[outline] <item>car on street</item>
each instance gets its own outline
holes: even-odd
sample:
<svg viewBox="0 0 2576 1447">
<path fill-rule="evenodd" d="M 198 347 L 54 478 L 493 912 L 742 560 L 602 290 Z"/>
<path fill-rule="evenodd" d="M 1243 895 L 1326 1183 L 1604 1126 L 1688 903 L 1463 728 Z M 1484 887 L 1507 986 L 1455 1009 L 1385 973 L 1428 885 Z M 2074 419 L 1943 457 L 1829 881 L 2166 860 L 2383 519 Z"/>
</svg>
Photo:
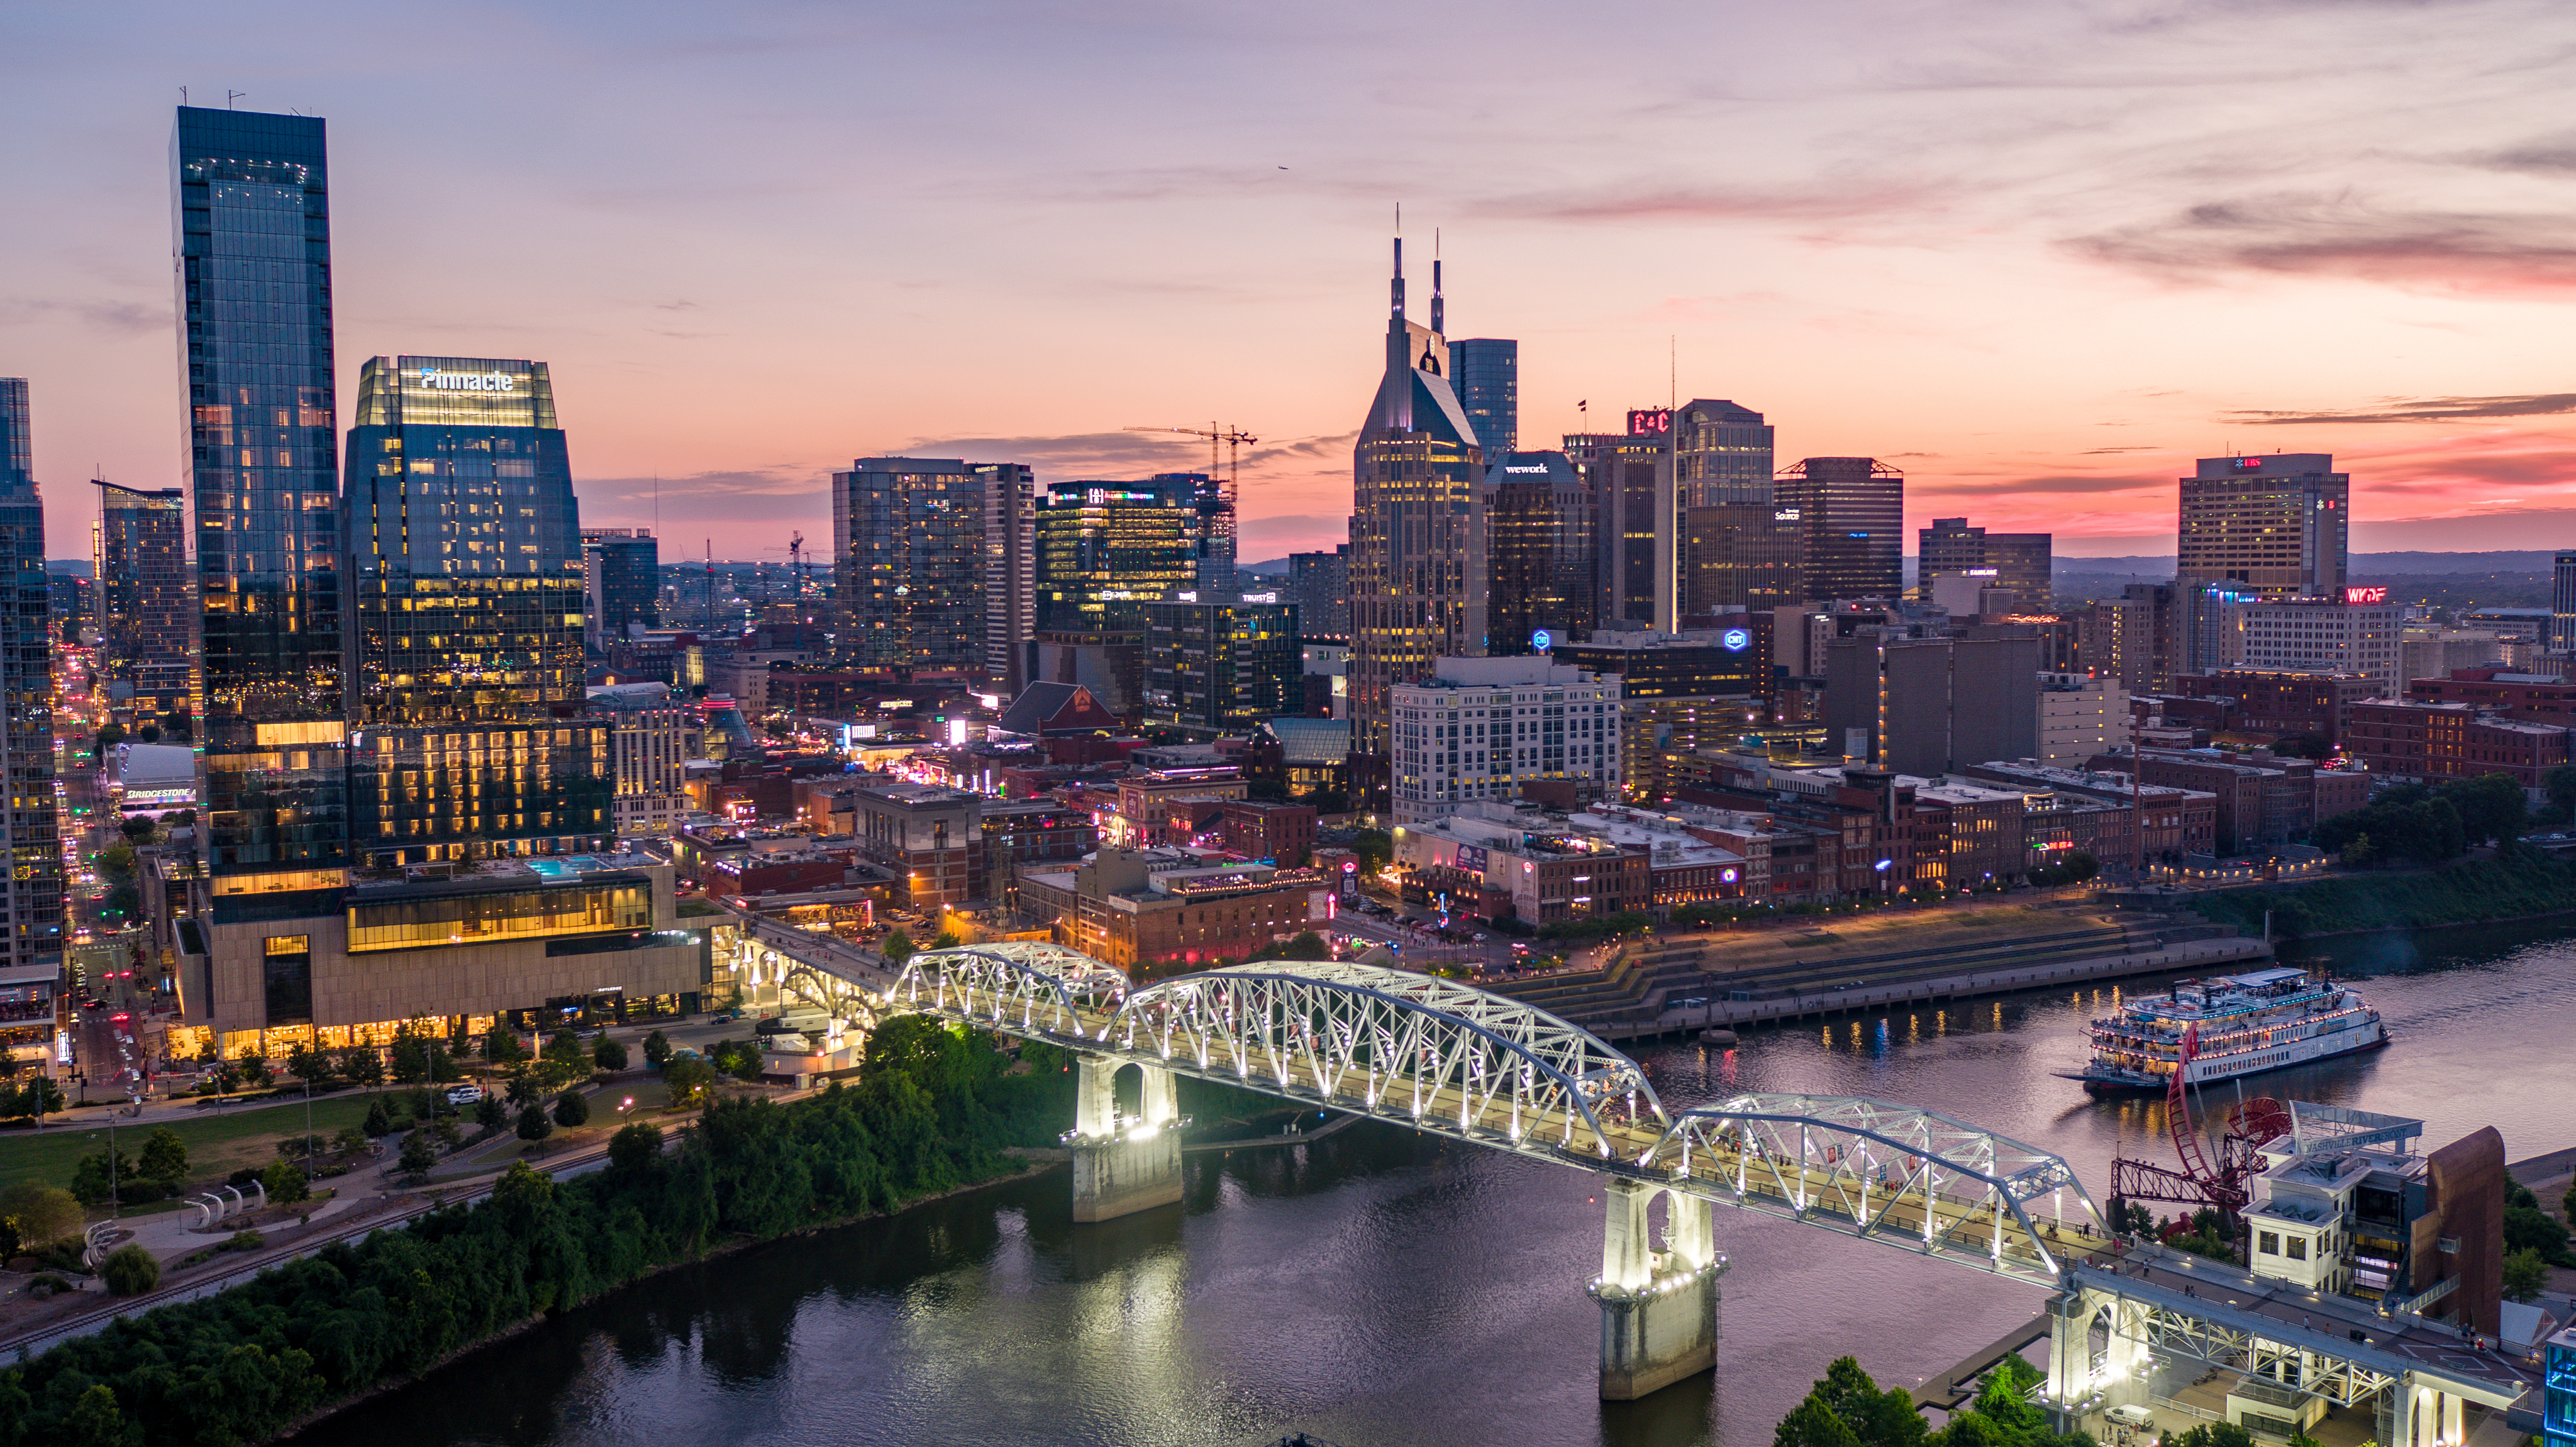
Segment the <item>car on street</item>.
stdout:
<svg viewBox="0 0 2576 1447">
<path fill-rule="evenodd" d="M 469 1082 L 451 1085 L 445 1093 L 445 1099 L 449 1104 L 459 1106 L 474 1104 L 482 1100 L 483 1094 L 481 1087 Z"/>
<path fill-rule="evenodd" d="M 2152 1428 L 2154 1424 L 2153 1416 L 2149 1409 L 2139 1404 L 2123 1404 L 2109 1408 L 2104 1414 L 2106 1421 L 2118 1426 L 2133 1428 Z"/>
</svg>

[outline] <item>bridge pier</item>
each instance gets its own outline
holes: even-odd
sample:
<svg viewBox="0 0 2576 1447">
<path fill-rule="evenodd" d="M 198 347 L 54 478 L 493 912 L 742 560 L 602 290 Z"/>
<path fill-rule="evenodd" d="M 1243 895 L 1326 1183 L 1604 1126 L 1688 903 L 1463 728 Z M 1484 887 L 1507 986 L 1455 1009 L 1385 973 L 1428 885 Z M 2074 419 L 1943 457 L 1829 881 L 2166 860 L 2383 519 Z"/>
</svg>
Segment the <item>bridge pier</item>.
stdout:
<svg viewBox="0 0 2576 1447">
<path fill-rule="evenodd" d="M 1603 1271 L 1589 1290 L 1602 1308 L 1600 1395 L 1603 1400 L 1635 1400 L 1715 1366 L 1719 1327 L 1720 1277 L 1726 1264 L 1714 1252 L 1713 1207 L 1708 1200 L 1644 1182 L 1614 1177 L 1605 1181 L 1606 1208 Z M 1667 1195 L 1669 1215 L 1665 1250 L 1654 1249 L 1648 1210 L 1657 1194 Z"/>
<path fill-rule="evenodd" d="M 1139 1115 L 1122 1119 L 1115 1110 L 1115 1077 L 1124 1062 L 1113 1056 L 1084 1053 L 1077 1055 L 1077 1122 L 1069 1143 L 1073 1157 L 1073 1218 L 1077 1223 L 1105 1221 L 1179 1201 L 1183 1194 L 1175 1078 L 1169 1071 L 1139 1064 L 1142 1082 Z"/>
</svg>

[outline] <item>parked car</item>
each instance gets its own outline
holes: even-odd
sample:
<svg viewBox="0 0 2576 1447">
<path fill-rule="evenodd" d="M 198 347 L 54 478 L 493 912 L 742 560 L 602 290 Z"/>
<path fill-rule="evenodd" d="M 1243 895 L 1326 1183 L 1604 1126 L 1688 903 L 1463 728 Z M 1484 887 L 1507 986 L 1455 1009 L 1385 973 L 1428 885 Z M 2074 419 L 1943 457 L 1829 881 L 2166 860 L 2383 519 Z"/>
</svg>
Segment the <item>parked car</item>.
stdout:
<svg viewBox="0 0 2576 1447">
<path fill-rule="evenodd" d="M 445 1093 L 445 1099 L 449 1104 L 459 1106 L 474 1104 L 482 1099 L 484 1093 L 480 1086 L 470 1082 L 451 1085 Z"/>
<path fill-rule="evenodd" d="M 2118 1426 L 2133 1428 L 2152 1428 L 2154 1424 L 2152 1414 L 2146 1407 L 2136 1404 L 2123 1404 L 2109 1408 L 2104 1414 L 2106 1421 Z"/>
</svg>

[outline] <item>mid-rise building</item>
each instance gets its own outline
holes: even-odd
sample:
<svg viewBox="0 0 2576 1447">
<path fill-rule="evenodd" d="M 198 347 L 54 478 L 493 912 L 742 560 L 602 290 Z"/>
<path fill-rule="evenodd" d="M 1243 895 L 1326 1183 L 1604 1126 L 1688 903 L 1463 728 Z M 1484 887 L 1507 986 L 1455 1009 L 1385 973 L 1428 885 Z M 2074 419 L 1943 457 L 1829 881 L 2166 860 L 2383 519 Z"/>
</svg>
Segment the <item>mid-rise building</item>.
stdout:
<svg viewBox="0 0 2576 1447">
<path fill-rule="evenodd" d="M 2038 760 L 2050 766 L 2078 767 L 2097 755 L 2127 748 L 2131 740 L 2132 714 L 2127 691 L 2116 678 L 2085 674 L 2042 671 L 2038 677 Z"/>
<path fill-rule="evenodd" d="M 1407 319 L 1400 238 L 1395 253 L 1383 375 L 1355 444 L 1351 560 L 1352 650 L 1350 660 L 1354 782 L 1369 804 L 1385 799 L 1394 688 L 1430 675 L 1436 659 L 1480 655 L 1487 642 L 1487 580 L 1483 450 L 1453 388 L 1436 260 L 1430 326 Z"/>
<path fill-rule="evenodd" d="M 1826 650 L 1826 741 L 1829 748 L 1895 773 L 1934 777 L 1975 762 L 2038 755 L 2038 640 L 2019 630 L 1998 627 L 1988 636 L 1907 638 L 1885 630 L 1865 630 L 1833 641 Z"/>
<path fill-rule="evenodd" d="M 190 693 L 195 669 L 195 597 L 186 568 L 185 505 L 181 488 L 140 490 L 98 481 L 100 512 L 91 537 L 100 677 L 130 686 L 136 714 L 190 719 L 198 712 Z"/>
<path fill-rule="evenodd" d="M 1397 827 L 1393 837 L 1395 865 L 1428 899 L 1446 899 L 1451 910 L 1489 919 L 1513 918 L 1530 927 L 1655 907 L 1653 855 L 1650 845 L 1615 839 L 1606 819 L 1580 828 L 1581 815 L 1548 814 L 1495 801 L 1477 801 Z M 1712 856 L 1708 862 L 1713 872 L 1724 867 Z"/>
<path fill-rule="evenodd" d="M 582 529 L 585 645 L 594 653 L 604 653 L 609 642 L 626 637 L 629 624 L 653 629 L 660 625 L 658 541 L 649 529 L 596 527 Z"/>
<path fill-rule="evenodd" d="M 1069 871 L 1032 871 L 1022 876 L 1022 910 L 1052 916 L 1056 942 L 1146 978 L 1241 959 L 1258 948 L 1305 931 L 1318 916 L 1315 899 L 1325 883 L 1314 870 L 1208 860 L 1186 853 L 1105 847 Z"/>
<path fill-rule="evenodd" d="M 2349 477 L 2333 470 L 2331 454 L 2274 454 L 2198 459 L 2195 475 L 2180 480 L 2177 581 L 2225 584 L 2268 598 L 2325 598 L 2341 596 L 2346 584 L 2349 526 Z"/>
<path fill-rule="evenodd" d="M 850 791 L 854 831 L 862 858 L 894 877 L 896 899 L 906 907 L 920 912 L 983 898 L 987 864 L 981 820 L 981 797 L 973 793 L 931 785 L 888 782 Z"/>
<path fill-rule="evenodd" d="M 667 684 L 647 683 L 590 688 L 585 699 L 591 715 L 608 719 L 613 783 L 613 825 L 620 838 L 668 838 L 691 808 L 686 788 L 688 762 L 708 756 L 703 712 L 695 702 L 673 696 Z"/>
<path fill-rule="evenodd" d="M 1518 341 L 1510 339 L 1472 338 L 1452 342 L 1450 349 L 1460 403 L 1474 430 L 1479 446 L 1489 459 L 1518 450 Z"/>
<path fill-rule="evenodd" d="M 351 847 L 375 868 L 512 855 L 579 853 L 598 847 L 614 832 L 608 727 L 577 716 L 583 699 L 584 571 L 565 435 L 558 422 L 547 364 L 525 360 L 409 356 L 372 358 L 362 366 L 345 473 Z"/>
<path fill-rule="evenodd" d="M 2576 728 L 2576 684 L 2560 673 L 2520 673 L 2491 666 L 2456 668 L 2441 676 L 2418 676 L 2408 682 L 2405 696 L 2412 701 L 2459 703 L 2508 719 Z"/>
<path fill-rule="evenodd" d="M 2223 698 L 2237 701 L 2228 723 L 2234 731 L 2283 737 L 2307 736 L 2331 746 L 2339 742 L 2350 707 L 2360 701 L 2388 695 L 2384 682 L 2366 675 L 2319 670 L 2267 670 L 2248 667 L 2177 676 L 2174 691 L 2189 698 Z"/>
<path fill-rule="evenodd" d="M 1935 581 L 1948 577 L 1965 577 L 2012 591 L 2020 608 L 2045 610 L 2053 600 L 2053 535 L 2045 533 L 1997 533 L 1969 525 L 1965 518 L 1938 519 L 1919 532 L 1918 584 L 1927 598 Z"/>
<path fill-rule="evenodd" d="M 0 997 L 0 1058 L 40 1057 L 52 1031 L 65 944 L 63 850 L 56 800 L 52 707 L 54 696 L 43 508 L 33 469 L 30 396 L 25 378 L 0 378 L 0 570 L 11 605 L 0 627 L 0 759 L 12 796 L 0 820 L 0 854 L 9 864 L 8 878 L 1 882 L 0 991 Z"/>
<path fill-rule="evenodd" d="M 2405 623 L 2405 606 L 2386 601 L 2386 588 L 2343 589 L 2337 598 L 2236 603 L 2237 635 L 2233 662 L 2243 669 L 2262 671 L 2317 671 L 2363 675 L 2382 694 L 2400 693 L 2407 681 L 2399 677 L 2399 646 Z"/>
<path fill-rule="evenodd" d="M 1873 458 L 1807 458 L 1782 470 L 1774 481 L 1774 499 L 1785 522 L 1795 523 L 1803 531 L 1804 591 L 1808 601 L 1899 597 L 1903 590 L 1903 472 Z"/>
<path fill-rule="evenodd" d="M 189 484 L 199 585 L 205 856 L 220 919 L 247 900 L 338 889 L 349 861 L 343 745 L 348 717 L 339 559 L 342 547 L 325 122 L 317 118 L 185 106 L 178 109 L 173 154 L 175 264 L 191 435 Z"/>
<path fill-rule="evenodd" d="M 1151 721 L 1220 733 L 1244 733 L 1266 718 L 1303 712 L 1303 670 L 1296 605 L 1277 601 L 1275 592 L 1206 598 L 1193 590 L 1146 606 L 1145 713 Z"/>
<path fill-rule="evenodd" d="M 2128 755 L 2106 755 L 2089 762 L 2089 771 L 2137 775 L 2142 783 L 2203 792 L 2214 797 L 2214 852 L 2224 855 L 2282 843 L 2303 834 L 2320 821 L 2367 805 L 2373 776 L 2357 770 L 2321 769 L 2314 762 L 2274 755 L 2267 750 L 2240 753 L 2143 747 Z"/>
<path fill-rule="evenodd" d="M 1485 491 L 1489 558 L 1488 653 L 1514 655 L 1545 651 L 1553 642 L 1586 636 L 1597 626 L 1598 592 L 1595 571 L 1598 562 L 1591 494 L 1570 460 L 1563 452 L 1499 453 L 1488 469 Z"/>
<path fill-rule="evenodd" d="M 1395 690 L 1393 816 L 1399 825 L 1440 817 L 1470 800 L 1511 798 L 1541 780 L 1565 786 L 1576 799 L 1614 797 L 1620 783 L 1620 682 L 1542 658 L 1441 658 L 1429 678 Z"/>
<path fill-rule="evenodd" d="M 2383 698 L 2352 703 L 2348 712 L 2342 747 L 2354 759 L 2382 780 L 2434 783 L 2501 773 L 2511 775 L 2533 801 L 2544 798 L 2548 772 L 2570 762 L 2569 731 L 2564 725 L 2526 722 L 2493 714 L 2464 703 L 2403 701 Z"/>
<path fill-rule="evenodd" d="M 1734 742 L 1756 718 L 1770 682 L 1766 619 L 1728 618 L 1722 628 L 1671 634 L 1635 629 L 1599 631 L 1582 643 L 1560 644 L 1551 655 L 1554 661 L 1593 675 L 1617 679 L 1619 685 L 1622 753 L 1616 780 L 1628 795 L 1658 798 L 1668 792 L 1657 765 L 1663 754 Z"/>
<path fill-rule="evenodd" d="M 2576 654 L 2576 552 L 2560 552 L 2553 557 L 2552 604 L 2547 646 L 2549 652 L 2559 654 Z"/>
<path fill-rule="evenodd" d="M 832 474 L 838 653 L 851 666 L 908 682 L 947 679 L 1025 682 L 1012 677 L 1010 657 L 1034 629 L 1034 476 L 1025 464 L 874 456 L 856 460 L 850 470 Z"/>
<path fill-rule="evenodd" d="M 1349 582 L 1349 543 L 1342 543 L 1332 550 L 1289 554 L 1289 577 L 1285 597 L 1298 607 L 1301 632 L 1308 638 L 1348 640 L 1350 629 Z"/>
</svg>

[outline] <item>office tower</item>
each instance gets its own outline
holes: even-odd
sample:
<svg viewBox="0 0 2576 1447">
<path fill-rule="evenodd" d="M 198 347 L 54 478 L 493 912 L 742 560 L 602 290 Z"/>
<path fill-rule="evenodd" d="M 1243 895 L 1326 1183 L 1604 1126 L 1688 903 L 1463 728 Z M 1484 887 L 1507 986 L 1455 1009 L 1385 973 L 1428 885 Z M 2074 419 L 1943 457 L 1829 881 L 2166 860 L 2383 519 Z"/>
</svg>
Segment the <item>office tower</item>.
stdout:
<svg viewBox="0 0 2576 1447">
<path fill-rule="evenodd" d="M 1685 519 L 1690 510 L 1720 506 L 1770 506 L 1774 499 L 1774 429 L 1765 423 L 1763 415 L 1727 400 L 1698 399 L 1679 408 L 1674 418 L 1672 436 L 1676 517 Z"/>
<path fill-rule="evenodd" d="M 1349 544 L 1343 542 L 1330 552 L 1291 553 L 1287 597 L 1300 608 L 1300 628 L 1306 637 L 1344 639 L 1349 637 Z"/>
<path fill-rule="evenodd" d="M 1150 721 L 1222 733 L 1242 733 L 1269 719 L 1302 712 L 1302 662 L 1295 605 L 1257 600 L 1269 594 L 1221 598 L 1178 598 L 1146 605 L 1145 712 Z"/>
<path fill-rule="evenodd" d="M 99 516 L 92 533 L 93 575 L 96 585 L 101 677 L 131 686 L 138 716 L 194 715 L 189 689 L 194 668 L 193 595 L 186 573 L 184 496 L 181 489 L 137 490 L 99 481 Z"/>
<path fill-rule="evenodd" d="M 1903 473 L 1872 458 L 1806 458 L 1782 470 L 1775 481 L 1775 499 L 1783 521 L 1799 524 L 1804 534 L 1804 589 L 1809 601 L 1900 597 L 1902 590 Z"/>
<path fill-rule="evenodd" d="M 984 625 L 984 681 L 1015 698 L 1029 680 L 1028 640 L 1034 630 L 1036 606 L 1036 567 L 1035 524 L 1037 491 L 1030 468 L 1004 467 L 991 470 L 984 481 L 982 530 Z"/>
<path fill-rule="evenodd" d="M 1517 340 L 1477 338 L 1456 341 L 1450 347 L 1459 402 L 1474 429 L 1479 447 L 1489 459 L 1518 449 Z"/>
<path fill-rule="evenodd" d="M 1671 471 L 1669 410 L 1631 409 L 1626 432 L 1567 434 L 1563 449 L 1584 478 L 1595 508 L 1596 582 L 1602 593 L 1597 617 L 1601 627 L 1657 628 L 1661 610 L 1658 604 L 1669 596 L 1669 530 L 1660 524 L 1667 511 Z"/>
<path fill-rule="evenodd" d="M 1034 614 L 1033 577 L 1011 572 L 988 589 L 985 571 L 987 519 L 1034 515 L 1016 501 L 1034 490 L 1033 475 L 1027 465 L 875 456 L 857 459 L 850 470 L 833 474 L 836 599 L 840 622 L 835 646 L 842 661 L 863 671 L 885 673 L 907 682 L 941 676 L 970 680 L 993 675 L 994 628 Z M 1000 557 L 1012 558 L 1007 540 Z"/>
<path fill-rule="evenodd" d="M 1923 596 L 1929 598 L 1933 582 L 1945 577 L 1968 576 L 1985 567 L 1984 528 L 1969 527 L 1965 518 L 1934 519 L 1931 525 L 1919 531 L 1917 582 Z"/>
<path fill-rule="evenodd" d="M 2243 601 L 2231 607 L 2238 633 L 2231 665 L 2251 670 L 2287 670 L 2360 674 L 2391 696 L 2402 693 L 2409 680 L 2399 676 L 2400 642 L 2404 624 L 2405 605 L 2387 602 L 2386 588 L 2355 588 L 2332 600 Z"/>
<path fill-rule="evenodd" d="M 593 652 L 604 652 L 609 643 L 626 637 L 630 623 L 652 629 L 660 624 L 660 564 L 657 539 L 648 529 L 591 527 L 581 529 L 584 583 L 584 642 Z"/>
<path fill-rule="evenodd" d="M 191 426 L 191 490 L 199 585 L 206 845 L 218 923 L 251 896 L 330 889 L 345 882 L 347 843 L 343 742 L 345 723 L 332 303 L 324 122 L 316 118 L 180 107 L 173 142 L 176 271 Z M 309 1010 L 309 974 L 280 966 L 280 1011 Z"/>
<path fill-rule="evenodd" d="M 51 703 L 54 697 L 42 502 L 33 469 L 29 388 L 24 378 L 0 378 L 0 566 L 11 605 L 0 628 L 0 733 L 0 763 L 13 797 L 0 817 L 0 850 L 10 867 L 0 890 L 7 914 L 0 916 L 0 966 L 20 982 L 35 982 L 50 996 L 54 977 L 39 972 L 59 969 L 63 958 L 63 846 L 57 815 Z M 40 1020 L 0 1032 L 0 1048 L 46 1044 L 52 1032 L 53 1014 L 47 1009 Z"/>
<path fill-rule="evenodd" d="M 1688 617 L 1706 617 L 1729 612 L 1765 613 L 1804 601 L 1803 530 L 1794 522 L 1782 520 L 1773 503 L 1725 503 L 1688 509 L 1686 513 L 1682 612 Z"/>
<path fill-rule="evenodd" d="M 2267 598 L 2339 598 L 2348 571 L 2349 475 L 2333 472 L 2331 454 L 2275 454 L 2198 459 L 2195 476 L 2179 480 L 2178 580 L 2226 583 Z"/>
<path fill-rule="evenodd" d="M 1985 537 L 1985 567 L 1993 569 L 1996 585 L 2012 590 L 2022 607 L 2045 608 L 2053 602 L 2053 534 L 2044 533 L 1988 533 Z"/>
<path fill-rule="evenodd" d="M 1919 532 L 1918 586 L 1922 597 L 1930 600 L 1934 583 L 1948 577 L 1972 578 L 1984 585 L 2009 589 L 2023 608 L 2045 608 L 2053 601 L 2053 535 L 2044 533 L 1994 533 L 1960 519 L 1937 519 Z"/>
<path fill-rule="evenodd" d="M 2562 655 L 2576 653 L 2576 552 L 2558 552 L 2554 558 L 2552 606 L 2547 643 L 2547 652 Z"/>
<path fill-rule="evenodd" d="M 363 363 L 346 461 L 350 722 L 350 830 L 353 854 L 376 868 L 503 856 L 582 853 L 613 836 L 608 725 L 577 717 L 583 701 L 584 566 L 567 450 L 544 362 L 402 355 Z"/>
<path fill-rule="evenodd" d="M 1485 530 L 1481 504 L 1482 452 L 1452 386 L 1436 260 L 1430 327 L 1407 319 L 1400 238 L 1396 245 L 1383 375 L 1355 446 L 1351 558 L 1352 646 L 1350 664 L 1355 782 L 1366 803 L 1384 805 L 1392 687 L 1428 675 L 1436 658 L 1482 654 L 1487 636 Z"/>
<path fill-rule="evenodd" d="M 1870 629 L 1832 640 L 1826 647 L 1826 747 L 1896 773 L 1929 777 L 1991 761 L 2030 758 L 2038 752 L 2040 641 L 2025 630 L 1999 629 L 1986 636 L 1908 638 Z"/>
<path fill-rule="evenodd" d="M 1134 482 L 1092 481 L 1053 485 L 1035 499 L 1034 629 L 1047 632 L 1124 633 L 1142 630 L 1146 604 L 1176 591 L 1200 587 L 1205 518 L 1200 508 L 1202 479 L 1194 475 L 1167 475 Z"/>
<path fill-rule="evenodd" d="M 1564 452 L 1501 452 L 1488 470 L 1485 492 L 1490 580 L 1488 653 L 1521 656 L 1589 636 L 1597 625 L 1596 546 L 1592 531 L 1594 514 L 1590 492 Z"/>
</svg>

